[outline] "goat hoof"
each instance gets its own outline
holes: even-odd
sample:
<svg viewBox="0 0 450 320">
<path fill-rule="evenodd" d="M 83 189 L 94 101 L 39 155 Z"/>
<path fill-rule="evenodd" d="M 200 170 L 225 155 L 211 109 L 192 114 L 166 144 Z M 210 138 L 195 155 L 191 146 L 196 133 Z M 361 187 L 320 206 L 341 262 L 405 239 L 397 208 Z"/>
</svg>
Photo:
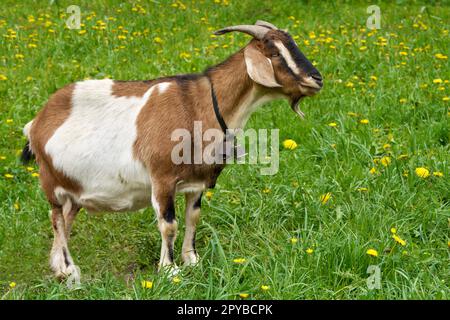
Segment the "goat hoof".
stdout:
<svg viewBox="0 0 450 320">
<path fill-rule="evenodd" d="M 194 266 L 198 264 L 199 260 L 199 256 L 197 253 L 189 252 L 184 254 L 183 253 L 183 257 L 184 265 L 187 266 Z"/>
</svg>

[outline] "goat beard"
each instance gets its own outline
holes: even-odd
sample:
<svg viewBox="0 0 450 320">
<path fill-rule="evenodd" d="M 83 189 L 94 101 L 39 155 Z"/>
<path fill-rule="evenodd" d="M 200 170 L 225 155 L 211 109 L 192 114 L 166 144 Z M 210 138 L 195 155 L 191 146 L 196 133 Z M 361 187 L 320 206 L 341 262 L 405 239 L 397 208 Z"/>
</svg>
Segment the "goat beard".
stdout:
<svg viewBox="0 0 450 320">
<path fill-rule="evenodd" d="M 299 106 L 300 100 L 304 97 L 302 96 L 298 96 L 300 97 L 295 97 L 291 99 L 291 107 L 294 112 L 303 119 L 305 116 L 305 114 L 300 110 Z"/>
</svg>

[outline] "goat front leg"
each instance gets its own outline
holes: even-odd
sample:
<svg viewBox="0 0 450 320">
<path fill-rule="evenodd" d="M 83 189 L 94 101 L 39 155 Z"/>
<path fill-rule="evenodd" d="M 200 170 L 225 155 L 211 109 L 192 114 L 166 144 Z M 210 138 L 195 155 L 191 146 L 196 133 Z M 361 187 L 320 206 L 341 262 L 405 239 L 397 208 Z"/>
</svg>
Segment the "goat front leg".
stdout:
<svg viewBox="0 0 450 320">
<path fill-rule="evenodd" d="M 80 284 L 80 272 L 78 267 L 74 263 L 68 248 L 68 240 L 67 227 L 63 216 L 75 216 L 78 211 L 78 208 L 73 208 L 69 199 L 62 208 L 54 206 L 52 209 L 51 217 L 54 236 L 54 240 L 50 256 L 50 265 L 55 274 L 56 277 L 61 280 L 67 278 L 69 286 L 73 284 Z"/>
<path fill-rule="evenodd" d="M 195 244 L 196 226 L 199 220 L 200 216 L 201 202 L 202 192 L 195 192 L 191 193 L 186 193 L 185 197 L 186 201 L 186 210 L 185 223 L 186 227 L 182 250 L 182 257 L 185 265 L 193 265 L 197 264 L 199 258 L 195 248 Z"/>
<path fill-rule="evenodd" d="M 179 271 L 174 262 L 174 243 L 176 238 L 178 225 L 176 220 L 175 211 L 175 187 L 171 188 L 167 188 L 166 186 L 156 184 L 153 189 L 152 194 L 152 204 L 157 216 L 158 224 L 162 239 L 160 261 L 159 266 L 159 270 L 163 270 L 166 269 L 171 275 L 175 275 Z"/>
</svg>

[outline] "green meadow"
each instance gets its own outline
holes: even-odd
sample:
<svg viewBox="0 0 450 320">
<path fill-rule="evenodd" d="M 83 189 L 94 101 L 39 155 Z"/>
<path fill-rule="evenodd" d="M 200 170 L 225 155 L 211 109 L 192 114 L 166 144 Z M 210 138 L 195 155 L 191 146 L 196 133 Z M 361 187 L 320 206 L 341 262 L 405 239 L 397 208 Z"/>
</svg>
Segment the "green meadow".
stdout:
<svg viewBox="0 0 450 320">
<path fill-rule="evenodd" d="M 450 5 L 448 1 L 373 1 L 380 7 L 380 29 L 370 30 L 367 25 L 367 1 L 252 1 L 248 0 L 116 1 L 20 1 L 2 0 L 0 4 L 0 299 L 450 299 L 450 146 L 449 37 Z M 22 130 L 58 88 L 77 80 L 110 78 L 124 80 L 150 79 L 165 75 L 199 72 L 219 62 L 247 44 L 251 37 L 240 33 L 213 36 L 214 30 L 237 24 L 253 24 L 257 19 L 266 20 L 290 32 L 302 51 L 323 75 L 325 88 L 317 95 L 303 100 L 300 107 L 307 116 L 302 120 L 292 112 L 287 101 L 280 100 L 264 105 L 250 119 L 247 128 L 280 130 L 280 161 L 278 174 L 270 176 L 261 175 L 259 170 L 267 165 L 229 165 L 222 173 L 215 189 L 210 190 L 203 199 L 201 219 L 197 231 L 197 249 L 201 259 L 196 268 L 184 268 L 175 281 L 157 272 L 160 249 L 160 236 L 152 207 L 133 213 L 90 215 L 82 210 L 75 222 L 70 243 L 71 253 L 82 274 L 81 285 L 71 290 L 53 278 L 48 262 L 53 236 L 49 215 L 49 206 L 39 184 L 39 170 L 34 161 L 25 167 L 18 160 L 25 141 Z M 184 231 L 184 197 L 180 196 L 176 205 L 179 230 L 176 246 L 176 263 L 182 265 L 180 254 Z M 81 29 L 68 29 L 65 22 L 70 17 L 65 8 L 76 3 L 81 11 Z M 293 139 L 287 149 L 282 143 Z"/>
</svg>

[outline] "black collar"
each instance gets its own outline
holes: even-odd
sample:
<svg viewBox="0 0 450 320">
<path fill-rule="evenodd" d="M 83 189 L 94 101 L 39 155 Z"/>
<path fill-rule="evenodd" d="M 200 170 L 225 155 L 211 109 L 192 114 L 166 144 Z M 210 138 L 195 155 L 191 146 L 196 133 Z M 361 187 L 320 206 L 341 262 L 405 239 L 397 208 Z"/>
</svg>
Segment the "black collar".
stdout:
<svg viewBox="0 0 450 320">
<path fill-rule="evenodd" d="M 227 136 L 228 128 L 221 114 L 220 113 L 218 104 L 217 99 L 213 85 L 212 80 L 209 76 L 208 78 L 210 83 L 211 91 L 211 95 L 213 106 L 217 121 L 218 121 L 223 132 L 225 136 Z"/>
</svg>

